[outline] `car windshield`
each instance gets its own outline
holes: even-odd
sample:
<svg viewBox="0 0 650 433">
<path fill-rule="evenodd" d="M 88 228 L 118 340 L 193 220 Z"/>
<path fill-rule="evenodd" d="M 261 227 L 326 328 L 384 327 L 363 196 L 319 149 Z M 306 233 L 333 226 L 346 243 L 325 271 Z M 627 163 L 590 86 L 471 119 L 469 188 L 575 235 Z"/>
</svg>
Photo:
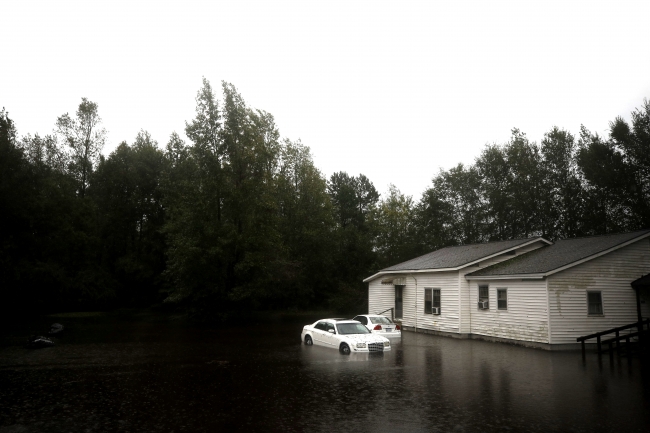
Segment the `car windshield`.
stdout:
<svg viewBox="0 0 650 433">
<path fill-rule="evenodd" d="M 393 323 L 388 318 L 381 316 L 379 317 L 369 317 L 370 321 L 374 324 L 381 324 L 388 325 Z"/>
<path fill-rule="evenodd" d="M 342 323 L 336 325 L 339 334 L 343 335 L 356 334 L 367 334 L 371 332 L 364 326 L 360 323 Z"/>
</svg>

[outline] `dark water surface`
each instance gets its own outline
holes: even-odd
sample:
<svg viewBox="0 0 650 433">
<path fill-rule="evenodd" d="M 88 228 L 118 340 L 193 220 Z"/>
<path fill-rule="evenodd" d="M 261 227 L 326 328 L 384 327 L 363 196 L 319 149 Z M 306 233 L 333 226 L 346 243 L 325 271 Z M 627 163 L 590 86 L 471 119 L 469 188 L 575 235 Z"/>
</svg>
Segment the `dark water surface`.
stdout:
<svg viewBox="0 0 650 433">
<path fill-rule="evenodd" d="M 408 333 L 385 355 L 340 355 L 336 350 L 299 344 L 301 326 L 320 317 L 277 319 L 244 326 L 204 327 L 192 325 L 165 315 L 150 312 L 55 319 L 45 318 L 7 328 L 0 338 L 0 432 L 192 432 L 196 431 L 323 432 L 650 432 L 650 366 L 636 359 L 601 359 L 590 353 L 584 363 L 579 352 L 552 352 L 493 343 Z M 29 350 L 21 346 L 29 330 L 44 330 L 54 321 L 62 322 L 67 328 L 53 349 Z"/>
</svg>

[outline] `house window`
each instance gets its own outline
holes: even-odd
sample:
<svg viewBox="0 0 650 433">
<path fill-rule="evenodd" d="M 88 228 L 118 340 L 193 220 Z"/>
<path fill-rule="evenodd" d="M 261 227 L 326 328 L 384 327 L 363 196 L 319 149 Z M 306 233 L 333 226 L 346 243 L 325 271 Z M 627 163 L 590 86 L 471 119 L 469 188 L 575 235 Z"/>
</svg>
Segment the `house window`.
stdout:
<svg viewBox="0 0 650 433">
<path fill-rule="evenodd" d="M 481 309 L 485 309 L 485 310 L 489 309 L 489 286 L 487 285 L 479 285 L 478 288 L 479 293 L 478 300 L 478 308 Z"/>
<path fill-rule="evenodd" d="M 437 311 L 438 315 L 440 313 L 441 301 L 441 290 L 439 289 L 433 289 L 433 301 L 432 305 L 435 310 L 437 307 Z"/>
<path fill-rule="evenodd" d="M 595 292 L 587 292 L 588 310 L 588 315 L 602 315 L 603 313 L 601 291 Z"/>
<path fill-rule="evenodd" d="M 432 291 L 433 293 L 433 289 L 429 288 L 425 288 L 424 291 L 424 314 L 432 314 L 432 310 L 433 296 Z"/>
<path fill-rule="evenodd" d="M 425 288 L 424 291 L 425 296 L 424 303 L 424 314 L 440 314 L 441 298 L 441 290 L 439 289 Z"/>
<path fill-rule="evenodd" d="M 497 306 L 499 310 L 507 310 L 507 289 L 503 288 L 501 289 L 497 289 Z"/>
</svg>

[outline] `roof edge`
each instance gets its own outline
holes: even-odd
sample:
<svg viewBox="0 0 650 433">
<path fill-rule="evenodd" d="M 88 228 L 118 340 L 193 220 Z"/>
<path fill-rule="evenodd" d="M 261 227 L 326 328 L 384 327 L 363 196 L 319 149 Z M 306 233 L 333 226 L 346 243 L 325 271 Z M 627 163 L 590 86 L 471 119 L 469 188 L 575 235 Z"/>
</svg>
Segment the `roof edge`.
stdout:
<svg viewBox="0 0 650 433">
<path fill-rule="evenodd" d="M 646 233 L 605 250 L 599 252 L 574 262 L 552 270 L 546 272 L 544 276 L 549 276 L 562 271 L 581 264 L 599 257 L 625 247 L 631 244 L 639 241 L 645 238 L 650 237 L 650 231 L 646 232 Z"/>
<path fill-rule="evenodd" d="M 437 269 L 433 269 L 411 270 L 403 270 L 385 271 L 381 271 L 363 280 L 364 283 L 369 282 L 383 275 L 400 274 L 428 273 L 440 272 L 457 271 L 462 268 L 439 268 Z"/>
<path fill-rule="evenodd" d="M 521 274 L 501 275 L 481 276 L 477 276 L 465 275 L 466 280 L 470 281 L 473 280 L 500 280 L 523 279 L 529 280 L 532 279 L 537 279 L 542 280 L 547 277 L 545 274 L 541 274 L 537 273 L 538 274 Z"/>
<path fill-rule="evenodd" d="M 605 255 L 644 239 L 650 237 L 650 231 L 647 232 L 614 246 L 578 260 L 574 262 L 541 273 L 521 274 L 506 274 L 486 276 L 473 276 L 469 274 L 464 277 L 468 280 L 477 280 L 482 279 L 486 280 L 505 279 L 532 279 L 545 278 L 554 274 L 565 270 Z"/>
<path fill-rule="evenodd" d="M 533 238 L 528 241 L 513 247 L 501 249 L 497 252 L 487 256 L 484 256 L 479 259 L 466 263 L 454 268 L 432 268 L 417 270 L 404 270 L 380 271 L 363 280 L 364 283 L 369 282 L 383 275 L 392 274 L 406 274 L 413 273 L 436 272 L 458 271 L 462 269 L 473 265 L 480 262 L 500 255 L 532 244 L 539 241 L 544 241 L 548 246 L 554 243 L 540 236 L 537 237 Z"/>
<path fill-rule="evenodd" d="M 469 266 L 471 266 L 482 261 L 496 257 L 503 254 L 532 244 L 536 242 L 541 241 L 546 242 L 547 245 L 551 245 L 554 243 L 550 241 L 540 236 L 531 240 L 522 244 L 518 245 L 514 247 L 504 249 L 497 252 L 491 255 L 482 257 L 482 258 L 462 265 L 457 268 L 459 270 Z"/>
</svg>

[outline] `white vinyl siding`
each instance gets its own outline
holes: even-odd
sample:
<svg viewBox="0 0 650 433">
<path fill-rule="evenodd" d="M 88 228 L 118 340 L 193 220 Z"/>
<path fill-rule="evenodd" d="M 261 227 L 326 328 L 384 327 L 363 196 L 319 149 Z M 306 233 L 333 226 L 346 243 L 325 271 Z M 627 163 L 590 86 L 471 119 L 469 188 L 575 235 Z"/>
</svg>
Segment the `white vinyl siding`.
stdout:
<svg viewBox="0 0 650 433">
<path fill-rule="evenodd" d="M 490 310 L 470 309 L 471 333 L 486 336 L 542 343 L 548 343 L 548 331 L 546 284 L 543 280 L 492 280 L 488 281 L 471 281 L 470 290 L 474 306 L 478 300 L 479 296 L 478 289 L 479 285 L 488 285 L 488 291 Z M 507 288 L 507 310 L 498 309 L 497 289 Z"/>
<path fill-rule="evenodd" d="M 459 322 L 458 271 L 423 273 L 415 274 L 406 278 L 406 284 L 403 290 L 403 316 L 402 323 L 407 326 L 438 331 L 459 333 Z M 440 289 L 441 315 L 424 314 L 424 288 L 431 288 Z M 417 292 L 416 284 L 417 279 Z"/>
<path fill-rule="evenodd" d="M 459 275 L 460 298 L 462 301 L 460 313 L 460 332 L 464 334 L 471 334 L 471 314 L 475 313 L 477 308 L 477 296 L 472 297 L 470 291 L 470 282 L 465 279 L 465 275 L 478 270 L 515 257 L 520 255 L 537 249 L 547 245 L 545 242 L 539 241 L 529 245 L 517 249 L 515 255 L 507 254 L 500 255 L 490 259 L 481 261 L 478 265 L 474 265 L 460 270 Z"/>
<path fill-rule="evenodd" d="M 548 277 L 548 282 L 551 328 L 551 344 L 568 344 L 575 343 L 577 337 L 632 323 L 637 320 L 636 295 L 630 283 L 643 275 L 650 273 L 650 242 L 648 238 Z M 603 315 L 588 315 L 588 291 L 601 292 Z"/>
<path fill-rule="evenodd" d="M 375 279 L 369 283 L 369 297 L 368 314 L 377 314 L 387 309 L 395 307 L 395 287 L 391 284 L 381 284 L 381 279 Z M 389 317 L 391 312 L 382 313 Z"/>
</svg>

